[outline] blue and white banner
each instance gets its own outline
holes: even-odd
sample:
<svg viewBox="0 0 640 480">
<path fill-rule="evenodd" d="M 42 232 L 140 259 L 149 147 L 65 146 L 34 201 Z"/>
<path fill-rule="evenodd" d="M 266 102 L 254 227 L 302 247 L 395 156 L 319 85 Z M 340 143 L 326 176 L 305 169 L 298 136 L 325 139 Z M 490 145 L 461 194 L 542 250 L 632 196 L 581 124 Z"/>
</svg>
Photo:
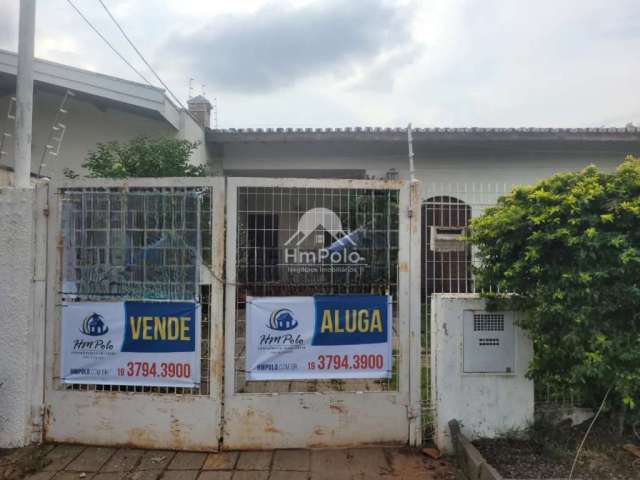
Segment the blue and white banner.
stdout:
<svg viewBox="0 0 640 480">
<path fill-rule="evenodd" d="M 60 378 L 63 383 L 74 384 L 97 384 L 176 387 L 196 387 L 200 382 L 200 308 L 196 303 L 186 302 L 87 302 L 64 304 L 62 310 Z"/>
<path fill-rule="evenodd" d="M 248 380 L 351 379 L 374 378 L 390 378 L 392 369 L 392 330 L 391 297 L 378 295 L 322 295 L 311 297 L 248 297 L 246 315 L 246 368 Z"/>
</svg>

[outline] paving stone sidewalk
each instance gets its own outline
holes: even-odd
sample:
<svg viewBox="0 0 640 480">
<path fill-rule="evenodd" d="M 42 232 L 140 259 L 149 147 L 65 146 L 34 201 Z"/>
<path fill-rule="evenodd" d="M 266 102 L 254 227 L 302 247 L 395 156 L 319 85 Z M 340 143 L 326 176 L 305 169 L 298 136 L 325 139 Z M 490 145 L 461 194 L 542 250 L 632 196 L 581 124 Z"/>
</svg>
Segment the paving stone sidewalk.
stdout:
<svg viewBox="0 0 640 480">
<path fill-rule="evenodd" d="M 341 480 L 370 479 L 455 479 L 455 469 L 445 460 L 433 460 L 414 450 L 393 448 L 373 448 L 330 450 L 286 450 L 208 453 L 90 447 L 62 444 L 55 446 L 50 446 L 43 463 L 44 467 L 28 476 L 26 480 Z"/>
</svg>

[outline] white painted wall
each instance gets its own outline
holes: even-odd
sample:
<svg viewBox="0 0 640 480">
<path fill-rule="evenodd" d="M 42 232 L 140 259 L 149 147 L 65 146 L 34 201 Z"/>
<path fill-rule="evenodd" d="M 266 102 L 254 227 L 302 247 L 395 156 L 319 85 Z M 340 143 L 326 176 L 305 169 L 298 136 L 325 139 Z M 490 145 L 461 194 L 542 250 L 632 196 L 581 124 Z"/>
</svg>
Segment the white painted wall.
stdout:
<svg viewBox="0 0 640 480">
<path fill-rule="evenodd" d="M 100 103 L 79 94 L 70 100 L 67 106 L 68 113 L 63 120 L 67 128 L 59 157 L 47 156 L 47 167 L 43 169 L 43 175 L 55 178 L 60 177 L 65 167 L 70 168 L 80 174 L 87 174 L 81 166 L 85 161 L 88 153 L 95 148 L 98 142 L 125 141 L 140 135 L 155 136 L 174 136 L 192 141 L 199 141 L 201 145 L 191 158 L 195 164 L 207 164 L 207 152 L 204 140 L 204 130 L 185 112 L 181 112 L 180 130 L 176 130 L 166 121 L 160 118 L 154 118 L 148 113 L 133 109 L 114 108 L 113 104 Z M 62 99 L 62 94 L 36 89 L 34 100 L 32 159 L 32 172 L 37 173 L 56 113 Z M 9 97 L 1 97 L 0 102 L 0 133 L 5 129 Z M 1 165 L 13 166 L 13 140 L 5 143 L 6 154 L 0 162 Z"/>
<path fill-rule="evenodd" d="M 534 384 L 524 377 L 533 354 L 532 344 L 525 332 L 516 326 L 515 331 L 515 372 L 511 374 L 463 374 L 463 311 L 468 310 L 483 310 L 486 302 L 476 294 L 434 294 L 432 301 L 431 334 L 431 363 L 433 400 L 435 409 L 435 442 L 442 451 L 449 453 L 453 451 L 448 424 L 451 419 L 457 419 L 461 424 L 463 434 L 471 440 L 482 437 L 495 437 L 515 429 L 524 429 L 533 421 L 534 409 Z"/>
<path fill-rule="evenodd" d="M 0 364 L 0 448 L 17 447 L 39 440 L 39 421 L 40 409 L 43 399 L 44 332 L 44 271 L 46 262 L 40 256 L 45 250 L 41 243 L 44 238 L 44 218 L 42 214 L 46 192 L 35 188 L 24 189 L 0 188 L 0 282 L 0 315 L 2 330 L 0 337 L 0 350 L 2 354 Z M 40 245 L 40 253 L 36 253 L 36 244 Z"/>
<path fill-rule="evenodd" d="M 433 182 L 452 184 L 468 182 L 488 183 L 527 184 L 559 172 L 578 170 L 592 164 L 608 170 L 613 169 L 624 160 L 625 155 L 640 152 L 640 144 L 634 142 L 502 141 L 489 139 L 484 141 L 414 142 L 416 176 L 422 183 L 423 197 L 428 194 Z M 383 177 L 392 167 L 398 171 L 401 179 L 409 179 L 406 144 L 388 141 L 318 141 L 309 142 L 228 142 L 211 155 L 212 168 L 243 169 L 365 169 L 368 175 Z"/>
</svg>

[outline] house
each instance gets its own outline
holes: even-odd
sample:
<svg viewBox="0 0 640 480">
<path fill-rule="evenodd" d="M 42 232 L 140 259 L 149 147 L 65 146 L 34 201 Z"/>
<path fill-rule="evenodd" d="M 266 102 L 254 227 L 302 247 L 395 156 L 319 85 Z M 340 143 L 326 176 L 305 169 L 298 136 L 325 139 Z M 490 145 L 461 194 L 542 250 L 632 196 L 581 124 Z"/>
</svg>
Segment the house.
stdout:
<svg viewBox="0 0 640 480">
<path fill-rule="evenodd" d="M 202 142 L 192 161 L 208 166 L 212 176 L 299 177 L 299 182 L 228 180 L 226 197 L 221 179 L 206 180 L 210 188 L 201 188 L 204 179 L 164 180 L 164 192 L 149 191 L 161 183 L 155 178 L 104 188 L 108 180 L 65 190 L 3 188 L 1 198 L 0 250 L 2 311 L 8 322 L 2 345 L 3 355 L 16 361 L 0 363 L 4 385 L 0 416 L 11 420 L 0 425 L 0 445 L 13 446 L 44 438 L 57 441 L 201 450 L 239 447 L 301 448 L 379 442 L 419 444 L 421 422 L 429 429 L 432 405 L 454 405 L 457 411 L 435 415 L 440 433 L 450 418 L 461 418 L 467 426 L 477 419 L 486 432 L 512 431 L 533 418 L 533 384 L 523 375 L 531 355 L 530 343 L 522 333 L 510 351 L 519 355 L 500 365 L 502 378 L 489 369 L 473 378 L 463 373 L 459 360 L 464 331 L 448 328 L 445 340 L 435 336 L 432 344 L 427 326 L 429 296 L 436 292 L 473 292 L 472 249 L 461 239 L 471 219 L 517 183 L 529 183 L 553 173 L 578 169 L 592 163 L 609 170 L 640 149 L 639 129 L 414 129 L 415 176 L 420 182 L 423 233 L 419 256 L 414 190 L 403 183 L 334 182 L 330 179 L 409 179 L 406 129 L 368 128 L 328 129 L 209 129 L 210 103 L 201 96 L 190 99 L 188 112 L 172 103 L 161 89 L 40 60 L 36 62 L 33 173 L 60 178 L 67 167 L 83 174 L 81 165 L 98 141 L 126 140 L 136 135 L 168 135 Z M 164 386 L 113 384 L 75 389 L 59 382 L 57 370 L 62 294 L 115 300 L 160 298 L 144 282 L 180 290 L 162 298 L 198 300 L 208 321 L 201 347 L 201 383 L 195 391 L 170 391 Z M 349 384 L 289 382 L 267 385 L 249 380 L 241 359 L 246 351 L 247 297 L 307 296 L 322 294 L 374 294 L 387 296 L 391 325 L 389 379 L 363 378 Z M 10 135 L 17 59 L 14 54 L 0 51 L 0 131 Z M 487 317 L 480 299 L 456 296 L 431 317 L 444 324 L 460 323 L 465 311 L 485 320 L 514 322 L 513 317 Z M 198 283 L 195 252 L 201 241 L 210 251 L 211 275 Z M 267 326 L 286 331 L 298 325 L 294 314 L 279 309 Z M 10 137 L 4 135 L 1 164 L 10 169 L 14 161 Z M 89 316 L 85 330 L 92 335 L 106 334 L 107 324 Z M 205 209 L 187 207 L 188 195 L 211 199 Z M 166 199 L 177 194 L 180 202 L 164 202 L 166 209 L 154 208 L 152 198 L 161 193 Z M 182 220 L 168 223 L 171 234 L 161 234 L 156 217 Z M 79 272 L 91 289 L 68 290 Z M 133 282 L 121 289 L 132 261 Z M 426 385 L 430 367 L 437 368 L 431 388 Z M 60 201 L 48 202 L 46 193 L 57 194 Z M 191 245 L 174 235 L 173 230 L 192 240 Z M 425 346 L 435 346 L 431 363 Z M 496 347 L 493 336 L 481 347 Z M 488 323 L 482 331 L 494 332 L 496 327 Z M 73 210 L 74 196 L 82 208 Z M 310 183 L 303 178 L 326 179 Z"/>
<path fill-rule="evenodd" d="M 129 139 L 137 135 L 171 135 L 203 143 L 193 156 L 194 163 L 208 164 L 212 175 L 319 178 L 409 178 L 406 128 L 379 128 L 365 127 L 341 128 L 209 129 L 211 104 L 201 95 L 188 100 L 188 111 L 183 110 L 169 99 L 163 89 L 48 61 L 36 60 L 34 67 L 35 77 L 32 170 L 51 177 L 60 176 L 66 167 L 82 173 L 81 165 L 89 151 L 99 142 Z M 560 171 L 571 171 L 593 163 L 603 168 L 614 168 L 626 155 L 640 152 L 640 128 L 417 128 L 413 130 L 416 178 L 424 184 L 518 184 L 529 183 Z M 0 49 L 0 132 L 12 134 L 14 121 L 6 115 L 14 109 L 11 99 L 15 94 L 17 54 Z M 5 139 L 0 163 L 5 169 L 13 165 L 13 141 Z M 58 141 L 61 132 L 64 140 Z"/>
<path fill-rule="evenodd" d="M 67 168 L 83 174 L 81 165 L 96 143 L 114 140 L 125 141 L 137 135 L 170 135 L 202 143 L 193 156 L 194 164 L 207 164 L 212 175 L 285 178 L 406 179 L 410 177 L 406 128 L 396 128 L 210 129 L 211 103 L 201 95 L 189 99 L 187 111 L 174 104 L 163 89 L 38 59 L 35 63 L 34 122 L 32 153 L 32 173 L 59 178 Z M 614 169 L 627 154 L 640 154 L 640 128 L 417 128 L 412 131 L 415 156 L 415 178 L 421 181 L 423 226 L 423 268 L 432 269 L 433 284 L 426 291 L 466 292 L 472 290 L 470 267 L 471 254 L 458 240 L 472 219 L 515 184 L 527 184 L 558 172 L 575 170 L 593 164 L 605 169 Z M 13 161 L 13 121 L 11 117 L 17 65 L 17 54 L 0 50 L 0 130 L 3 134 L 0 159 L 0 184 L 8 184 Z M 298 218 L 252 213 L 249 220 L 264 230 L 285 232 L 294 228 Z M 283 248 L 288 240 L 284 234 L 265 235 L 253 229 L 248 240 L 270 252 Z M 278 255 L 268 254 L 264 262 L 270 276 L 276 277 Z M 329 245 L 336 240 L 316 233 L 311 240 Z"/>
<path fill-rule="evenodd" d="M 61 177 L 66 167 L 82 174 L 81 165 L 98 142 L 125 141 L 139 135 L 157 136 L 166 135 L 183 138 L 202 143 L 193 156 L 194 163 L 204 164 L 207 158 L 203 127 L 188 113 L 172 102 L 162 89 L 48 61 L 36 60 L 34 64 L 34 102 L 32 156 L 32 171 L 36 176 Z M 17 54 L 0 49 L 0 148 L 4 153 L 0 155 L 0 184 L 6 185 L 10 177 L 7 173 L 13 166 L 13 142 L 15 103 Z"/>
</svg>

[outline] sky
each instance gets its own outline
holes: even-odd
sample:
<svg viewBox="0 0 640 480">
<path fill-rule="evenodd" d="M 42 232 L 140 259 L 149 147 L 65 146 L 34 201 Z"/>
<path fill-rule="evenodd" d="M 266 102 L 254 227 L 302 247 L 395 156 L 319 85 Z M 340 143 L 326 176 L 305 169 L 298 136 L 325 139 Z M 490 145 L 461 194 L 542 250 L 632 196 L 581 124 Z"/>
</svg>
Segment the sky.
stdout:
<svg viewBox="0 0 640 480">
<path fill-rule="evenodd" d="M 189 95 L 189 78 L 193 78 L 193 95 L 203 93 L 217 103 L 219 128 L 293 127 L 404 126 L 411 121 L 415 127 L 568 127 L 623 126 L 630 122 L 640 125 L 640 0 L 184 0 L 103 0 L 135 43 L 168 86 L 184 103 Z M 104 44 L 64 0 L 37 0 L 36 56 L 42 58 L 132 80 L 142 80 Z M 94 24 L 146 78 L 154 78 L 121 35 L 97 0 L 72 0 Z M 17 50 L 18 0 L 0 0 L 0 49 Z"/>
</svg>

